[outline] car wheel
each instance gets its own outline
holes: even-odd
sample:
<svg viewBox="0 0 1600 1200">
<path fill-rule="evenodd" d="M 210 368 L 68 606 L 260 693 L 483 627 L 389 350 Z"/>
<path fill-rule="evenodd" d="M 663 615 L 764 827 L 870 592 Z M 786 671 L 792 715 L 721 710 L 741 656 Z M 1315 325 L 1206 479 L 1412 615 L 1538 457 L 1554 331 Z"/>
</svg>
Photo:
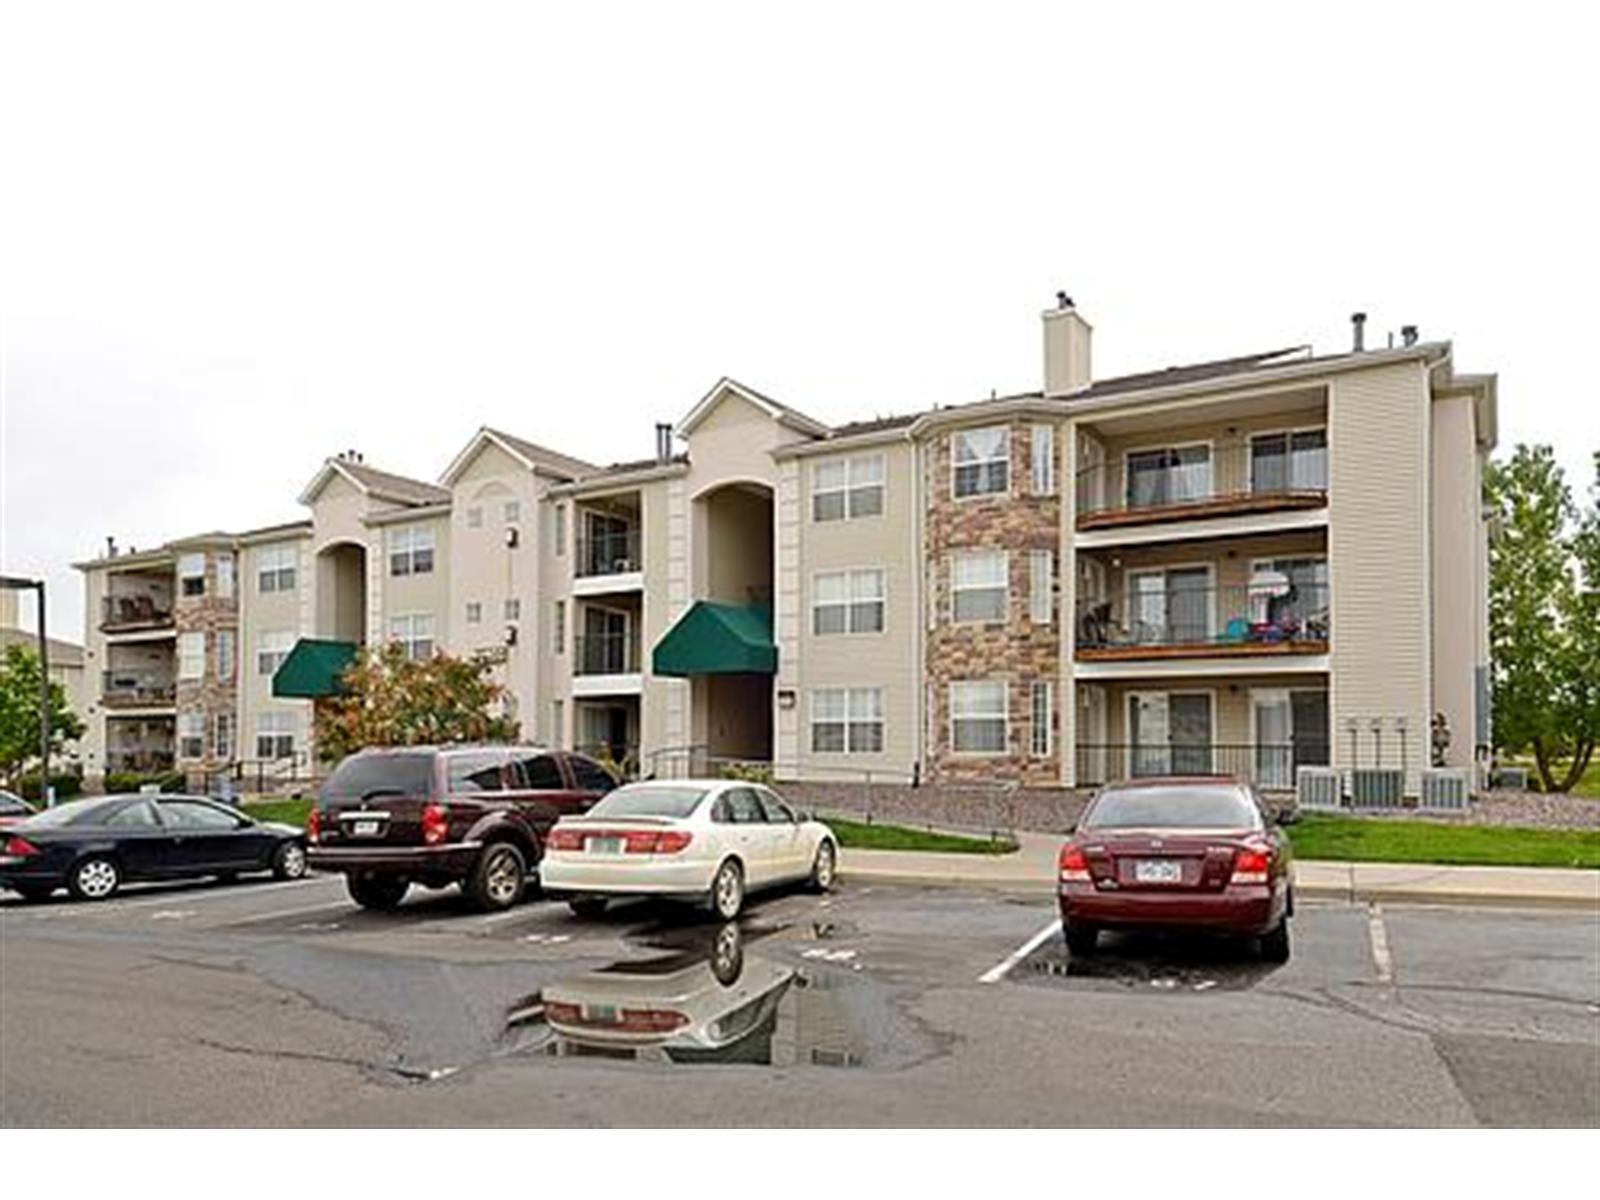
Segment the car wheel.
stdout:
<svg viewBox="0 0 1600 1200">
<path fill-rule="evenodd" d="M 1262 961 L 1275 964 L 1287 963 L 1291 954 L 1289 923 L 1286 917 L 1280 921 L 1277 926 L 1259 939 L 1259 955 Z"/>
<path fill-rule="evenodd" d="M 726 921 L 734 920 L 742 910 L 745 892 L 743 872 L 739 862 L 728 858 L 718 869 L 710 889 L 710 904 L 716 915 Z"/>
<path fill-rule="evenodd" d="M 1086 957 L 1094 954 L 1098 947 L 1099 931 L 1095 926 L 1078 923 L 1070 923 L 1065 926 L 1065 940 L 1070 955 Z"/>
<path fill-rule="evenodd" d="M 286 841 L 279 846 L 273 857 L 271 868 L 273 876 L 280 880 L 297 880 L 306 876 L 308 868 L 305 848 L 297 841 Z"/>
<path fill-rule="evenodd" d="M 409 888 L 409 880 L 401 876 L 378 874 L 361 874 L 354 873 L 346 875 L 346 885 L 350 896 L 361 907 L 377 911 L 392 911 L 399 906 Z"/>
<path fill-rule="evenodd" d="M 79 900 L 98 901 L 108 899 L 118 890 L 121 882 L 121 871 L 116 861 L 108 857 L 96 855 L 86 858 L 74 867 L 68 878 L 68 888 L 72 895 Z"/>
<path fill-rule="evenodd" d="M 710 964 L 714 977 L 721 986 L 730 987 L 737 982 L 742 972 L 743 962 L 742 931 L 736 922 L 728 922 L 720 927 L 714 939 Z"/>
<path fill-rule="evenodd" d="M 608 905 L 608 900 L 604 897 L 582 897 L 569 899 L 568 904 L 569 908 L 573 914 L 581 918 L 590 919 L 597 918 L 604 914 Z"/>
<path fill-rule="evenodd" d="M 526 868 L 522 852 L 510 842 L 496 842 L 486 847 L 475 862 L 466 885 L 467 894 L 478 908 L 489 911 L 505 910 L 515 904 L 522 896 L 526 881 Z"/>
<path fill-rule="evenodd" d="M 831 840 L 825 838 L 819 845 L 808 884 L 810 890 L 817 893 L 826 893 L 832 890 L 835 880 L 837 864 L 837 852 Z"/>
<path fill-rule="evenodd" d="M 49 898 L 55 890 L 54 886 L 38 885 L 12 885 L 15 891 L 27 902 L 41 902 Z"/>
</svg>

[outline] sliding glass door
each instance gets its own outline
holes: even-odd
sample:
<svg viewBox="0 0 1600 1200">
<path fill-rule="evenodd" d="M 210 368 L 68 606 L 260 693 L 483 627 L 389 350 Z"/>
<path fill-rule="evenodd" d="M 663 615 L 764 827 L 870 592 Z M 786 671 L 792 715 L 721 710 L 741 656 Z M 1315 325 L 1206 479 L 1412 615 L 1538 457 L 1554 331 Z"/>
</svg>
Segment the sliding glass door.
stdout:
<svg viewBox="0 0 1600 1200">
<path fill-rule="evenodd" d="M 1129 774 L 1136 777 L 1173 774 L 1210 774 L 1213 769 L 1212 743 L 1213 739 L 1212 700 L 1210 693 L 1194 692 L 1140 692 L 1129 696 Z"/>
</svg>

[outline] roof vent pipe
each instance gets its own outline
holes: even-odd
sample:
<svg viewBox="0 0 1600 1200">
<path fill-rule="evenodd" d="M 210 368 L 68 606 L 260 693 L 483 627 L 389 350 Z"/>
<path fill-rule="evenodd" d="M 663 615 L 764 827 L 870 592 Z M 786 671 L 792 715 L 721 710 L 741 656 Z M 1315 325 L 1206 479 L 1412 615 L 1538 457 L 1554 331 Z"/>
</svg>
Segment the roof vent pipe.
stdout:
<svg viewBox="0 0 1600 1200">
<path fill-rule="evenodd" d="M 1403 345 L 1409 347 L 1413 346 L 1418 342 L 1419 332 L 1418 326 L 1414 325 L 1405 325 L 1401 327 L 1401 334 Z"/>
<path fill-rule="evenodd" d="M 655 426 L 656 442 L 656 460 L 658 464 L 666 464 L 671 462 L 672 456 L 672 428 L 670 424 L 658 422 Z"/>
<path fill-rule="evenodd" d="M 1367 316 L 1366 312 L 1354 312 L 1350 318 L 1353 331 L 1353 352 L 1359 353 L 1364 351 L 1364 329 Z"/>
</svg>

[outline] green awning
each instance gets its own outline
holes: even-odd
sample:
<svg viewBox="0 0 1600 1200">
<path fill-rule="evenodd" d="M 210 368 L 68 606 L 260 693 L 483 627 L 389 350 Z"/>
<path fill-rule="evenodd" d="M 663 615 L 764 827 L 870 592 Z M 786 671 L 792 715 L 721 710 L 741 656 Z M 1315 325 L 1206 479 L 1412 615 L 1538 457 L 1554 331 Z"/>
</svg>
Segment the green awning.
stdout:
<svg viewBox="0 0 1600 1200">
<path fill-rule="evenodd" d="M 773 641 L 771 610 L 764 606 L 741 606 L 709 601 L 696 601 L 655 646 L 652 658 L 655 675 L 682 677 L 713 674 L 775 674 L 777 669 L 777 649 Z"/>
<path fill-rule="evenodd" d="M 302 638 L 298 640 L 272 677 L 272 696 L 280 698 L 319 698 L 337 694 L 343 690 L 341 679 L 345 670 L 357 655 L 357 645 L 344 641 Z"/>
</svg>

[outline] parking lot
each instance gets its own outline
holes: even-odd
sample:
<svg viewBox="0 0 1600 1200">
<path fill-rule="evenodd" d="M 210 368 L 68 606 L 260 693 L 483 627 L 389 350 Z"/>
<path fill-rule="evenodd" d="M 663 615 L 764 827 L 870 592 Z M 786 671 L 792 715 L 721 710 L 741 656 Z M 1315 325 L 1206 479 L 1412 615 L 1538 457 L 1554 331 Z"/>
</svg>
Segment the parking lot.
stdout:
<svg viewBox="0 0 1600 1200">
<path fill-rule="evenodd" d="M 494 916 L 473 912 L 453 891 L 417 894 L 395 915 L 358 910 L 336 876 L 299 881 L 136 888 L 105 904 L 27 903 L 0 892 L 0 1124 L 645 1124 L 649 1125 L 1600 1124 L 1600 935 L 1592 914 L 1302 903 L 1295 924 L 1295 955 L 1285 967 L 1264 967 L 1238 946 L 1192 939 L 1109 938 L 1091 959 L 1067 957 L 1048 902 L 961 890 L 843 884 L 831 897 L 792 892 L 757 899 L 736 929 L 674 906 L 634 904 L 586 922 L 558 904 L 533 901 Z"/>
</svg>

